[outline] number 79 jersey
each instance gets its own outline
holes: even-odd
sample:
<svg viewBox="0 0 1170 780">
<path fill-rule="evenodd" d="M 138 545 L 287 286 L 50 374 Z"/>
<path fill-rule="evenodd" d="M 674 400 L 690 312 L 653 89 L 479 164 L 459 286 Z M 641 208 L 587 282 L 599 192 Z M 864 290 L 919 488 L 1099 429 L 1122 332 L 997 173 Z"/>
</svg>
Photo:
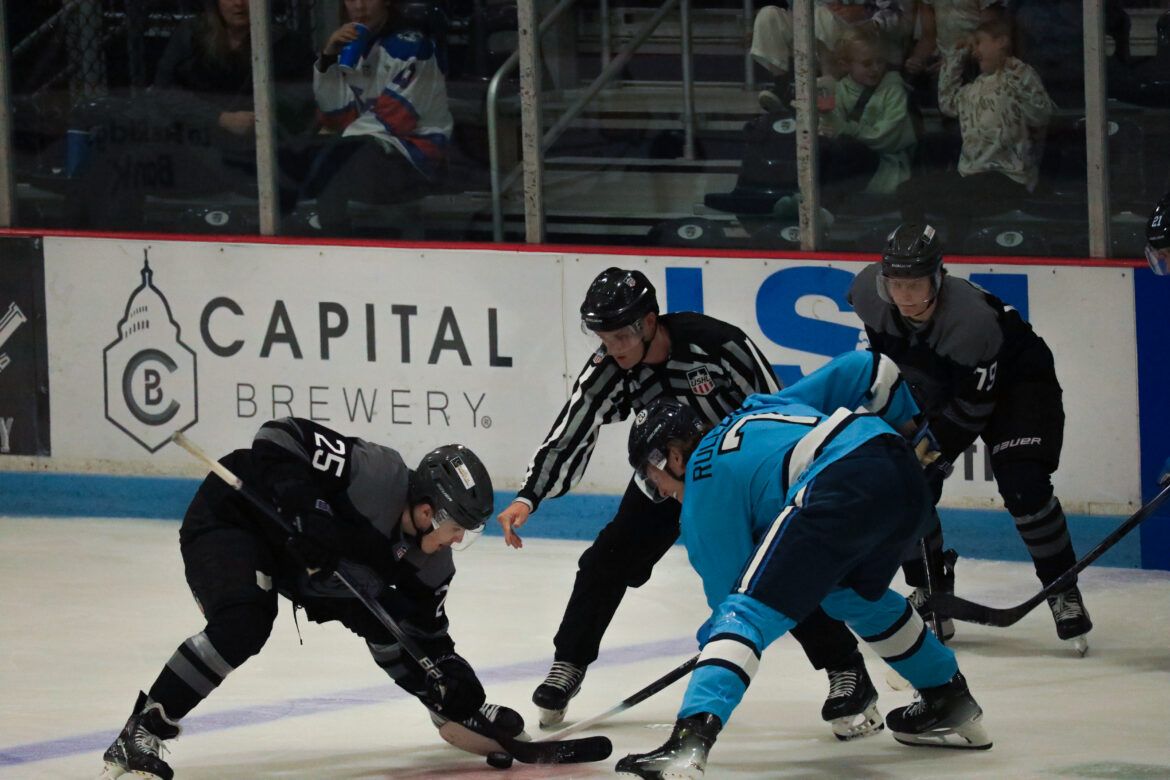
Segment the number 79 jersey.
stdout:
<svg viewBox="0 0 1170 780">
<path fill-rule="evenodd" d="M 713 608 L 725 599 L 764 531 L 824 468 L 876 436 L 896 434 L 920 412 L 896 365 L 887 357 L 870 352 L 855 352 L 837 357 L 823 368 L 778 393 L 753 395 L 702 439 L 688 461 L 680 531 L 694 569 L 701 575 L 708 601 Z"/>
</svg>

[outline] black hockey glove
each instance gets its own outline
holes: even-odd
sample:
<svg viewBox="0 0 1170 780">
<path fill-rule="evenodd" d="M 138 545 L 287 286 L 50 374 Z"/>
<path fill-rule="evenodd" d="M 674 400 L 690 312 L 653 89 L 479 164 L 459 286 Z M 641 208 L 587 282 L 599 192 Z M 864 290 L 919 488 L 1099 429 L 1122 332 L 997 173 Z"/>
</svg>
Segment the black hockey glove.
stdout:
<svg viewBox="0 0 1170 780">
<path fill-rule="evenodd" d="M 928 425 L 924 423 L 915 433 L 910 442 L 923 469 L 923 473 L 926 480 L 933 503 L 937 505 L 941 497 L 944 481 L 953 472 L 953 466 L 951 462 L 942 456 L 941 446 Z"/>
<path fill-rule="evenodd" d="M 435 663 L 444 678 L 441 683 L 429 678 L 427 680 L 430 707 L 445 717 L 457 721 L 463 721 L 475 714 L 485 700 L 485 692 L 472 667 L 460 655 L 452 654 L 435 659 Z"/>
<path fill-rule="evenodd" d="M 308 568 L 330 573 L 334 571 L 342 554 L 340 550 L 341 544 L 337 522 L 332 515 L 328 504 L 322 500 L 318 500 L 315 506 L 291 513 L 286 513 L 294 531 L 286 543 L 291 555 Z"/>
</svg>

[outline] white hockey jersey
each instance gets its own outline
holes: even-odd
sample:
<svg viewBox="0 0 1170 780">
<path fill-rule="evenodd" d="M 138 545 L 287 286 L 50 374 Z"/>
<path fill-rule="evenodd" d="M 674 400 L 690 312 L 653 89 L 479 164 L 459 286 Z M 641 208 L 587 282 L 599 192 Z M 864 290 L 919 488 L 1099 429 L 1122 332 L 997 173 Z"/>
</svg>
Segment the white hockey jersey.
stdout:
<svg viewBox="0 0 1170 780">
<path fill-rule="evenodd" d="M 388 33 L 369 42 L 364 54 L 353 70 L 342 69 L 335 61 L 324 72 L 314 67 L 314 91 L 322 126 L 346 136 L 370 135 L 378 139 L 388 151 L 392 149 L 404 155 L 425 175 L 433 176 L 446 158 L 447 147 L 453 128 L 453 119 L 448 106 L 445 76 L 434 41 L 413 30 Z"/>
</svg>

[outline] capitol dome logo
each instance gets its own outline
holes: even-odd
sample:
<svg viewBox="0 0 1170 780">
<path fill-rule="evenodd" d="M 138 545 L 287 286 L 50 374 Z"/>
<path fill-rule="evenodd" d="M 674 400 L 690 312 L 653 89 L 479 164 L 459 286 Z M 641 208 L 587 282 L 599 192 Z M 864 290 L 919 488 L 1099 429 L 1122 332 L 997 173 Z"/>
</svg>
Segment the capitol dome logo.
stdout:
<svg viewBox="0 0 1170 780">
<path fill-rule="evenodd" d="M 197 420 L 196 353 L 180 340 L 180 326 L 174 319 L 167 299 L 155 285 L 146 250 L 141 271 L 142 284 L 132 292 L 127 302 L 124 315 L 117 325 L 118 338 L 104 349 L 105 403 L 106 418 L 149 451 L 154 453 L 166 444 L 173 432 L 190 428 Z"/>
</svg>

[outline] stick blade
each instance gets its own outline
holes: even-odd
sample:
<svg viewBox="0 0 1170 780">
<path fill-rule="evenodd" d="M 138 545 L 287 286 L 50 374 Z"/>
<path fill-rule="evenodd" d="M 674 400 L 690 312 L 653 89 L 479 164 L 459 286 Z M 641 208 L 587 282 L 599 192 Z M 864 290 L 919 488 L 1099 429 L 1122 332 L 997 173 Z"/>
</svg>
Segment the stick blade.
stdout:
<svg viewBox="0 0 1170 780">
<path fill-rule="evenodd" d="M 997 627 L 1006 627 L 1016 623 L 1036 605 L 1027 603 L 1017 607 L 1000 609 L 979 604 L 956 596 L 952 593 L 941 592 L 932 595 L 927 602 L 927 608 L 956 620 Z"/>
<path fill-rule="evenodd" d="M 605 736 L 594 736 L 584 738 L 551 742 L 527 742 L 510 739 L 507 744 L 501 744 L 512 756 L 523 763 L 536 764 L 564 764 L 596 762 L 604 760 L 610 756 L 613 749 L 612 742 Z"/>
</svg>

